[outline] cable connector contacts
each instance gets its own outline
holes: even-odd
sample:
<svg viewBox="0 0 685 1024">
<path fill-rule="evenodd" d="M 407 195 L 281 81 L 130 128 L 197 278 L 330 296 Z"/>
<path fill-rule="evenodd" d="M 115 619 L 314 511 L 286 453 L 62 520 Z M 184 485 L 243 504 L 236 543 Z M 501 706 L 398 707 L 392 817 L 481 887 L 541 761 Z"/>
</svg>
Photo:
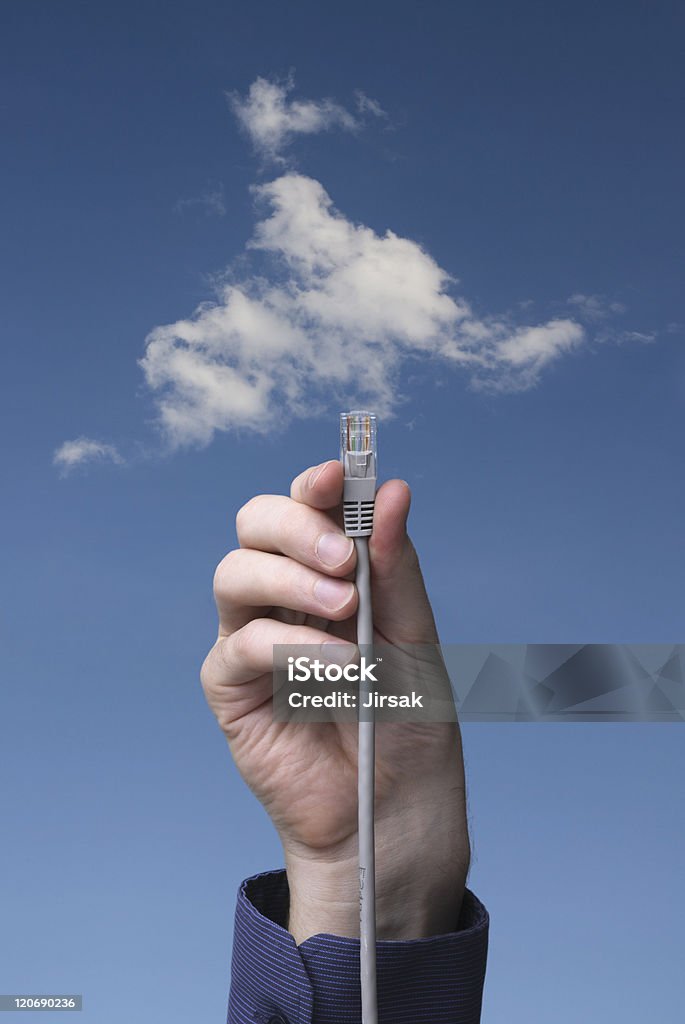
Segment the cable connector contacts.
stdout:
<svg viewBox="0 0 685 1024">
<path fill-rule="evenodd" d="M 376 415 L 366 411 L 352 411 L 340 415 L 341 437 L 341 459 L 344 471 L 343 510 L 345 534 L 351 537 L 368 537 L 372 534 L 377 474 L 377 432 Z"/>
</svg>

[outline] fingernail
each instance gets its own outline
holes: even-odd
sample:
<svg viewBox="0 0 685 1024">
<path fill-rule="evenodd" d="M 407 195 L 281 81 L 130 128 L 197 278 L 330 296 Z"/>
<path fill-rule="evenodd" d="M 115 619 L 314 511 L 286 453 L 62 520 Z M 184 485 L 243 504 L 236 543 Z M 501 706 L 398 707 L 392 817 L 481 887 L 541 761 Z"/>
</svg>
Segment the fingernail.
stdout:
<svg viewBox="0 0 685 1024">
<path fill-rule="evenodd" d="M 347 665 L 356 657 L 357 649 L 357 645 L 338 641 L 327 641 L 321 644 L 321 657 L 328 663 L 337 664 L 343 666 Z"/>
<path fill-rule="evenodd" d="M 325 578 L 317 581 L 314 588 L 314 592 L 316 597 L 324 607 L 330 610 L 336 610 L 342 607 L 351 600 L 354 589 L 354 585 L 350 582 Z"/>
<path fill-rule="evenodd" d="M 330 567 L 336 567 L 348 560 L 352 553 L 353 543 L 351 539 L 340 533 L 328 533 L 320 535 L 316 545 L 316 555 L 324 564 Z"/>
<path fill-rule="evenodd" d="M 329 460 L 321 464 L 314 469 L 310 474 L 308 481 L 308 487 L 310 488 L 314 487 L 319 477 L 328 464 Z"/>
</svg>

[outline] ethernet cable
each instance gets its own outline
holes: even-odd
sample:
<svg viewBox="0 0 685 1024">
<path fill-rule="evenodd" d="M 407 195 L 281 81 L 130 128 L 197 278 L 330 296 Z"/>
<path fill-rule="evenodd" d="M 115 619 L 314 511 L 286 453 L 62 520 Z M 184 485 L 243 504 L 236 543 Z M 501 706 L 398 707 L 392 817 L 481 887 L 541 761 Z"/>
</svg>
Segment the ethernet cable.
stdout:
<svg viewBox="0 0 685 1024">
<path fill-rule="evenodd" d="M 376 416 L 364 410 L 341 414 L 341 459 L 344 470 L 343 515 L 345 534 L 354 538 L 357 556 L 356 586 L 358 591 L 357 640 L 361 652 L 368 655 L 373 635 L 368 537 L 372 534 L 377 470 Z M 377 1024 L 375 870 L 374 809 L 375 783 L 375 724 L 370 709 L 367 716 L 359 718 L 358 761 L 358 816 L 360 927 L 360 968 L 362 1024 Z M 364 704 L 368 683 L 360 683 L 359 704 Z"/>
</svg>

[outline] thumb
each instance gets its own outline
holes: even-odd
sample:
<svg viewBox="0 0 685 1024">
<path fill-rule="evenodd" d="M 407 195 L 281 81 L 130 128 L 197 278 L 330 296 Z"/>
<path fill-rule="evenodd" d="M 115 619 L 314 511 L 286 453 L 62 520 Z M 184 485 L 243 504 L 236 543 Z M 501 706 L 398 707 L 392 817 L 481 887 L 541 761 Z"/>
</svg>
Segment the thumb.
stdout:
<svg viewBox="0 0 685 1024">
<path fill-rule="evenodd" d="M 383 484 L 376 494 L 373 531 L 369 544 L 371 571 L 374 626 L 389 642 L 434 643 L 438 641 L 436 628 L 416 552 L 408 535 L 406 527 L 411 500 L 411 492 L 408 484 L 400 480 L 392 480 Z"/>
</svg>

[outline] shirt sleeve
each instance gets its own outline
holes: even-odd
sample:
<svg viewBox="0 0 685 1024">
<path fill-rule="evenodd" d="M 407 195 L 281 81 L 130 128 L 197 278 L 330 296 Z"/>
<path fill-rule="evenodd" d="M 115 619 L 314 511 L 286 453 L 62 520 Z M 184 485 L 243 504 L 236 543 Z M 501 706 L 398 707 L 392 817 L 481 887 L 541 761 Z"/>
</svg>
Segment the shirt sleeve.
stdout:
<svg viewBox="0 0 685 1024">
<path fill-rule="evenodd" d="M 359 940 L 323 934 L 313 936 L 298 946 L 286 927 L 290 894 L 284 870 L 259 874 L 245 881 L 238 892 L 227 1024 L 359 1024 L 361 1014 L 359 972 Z M 455 932 L 430 938 L 405 941 L 378 941 L 377 946 L 378 1005 L 380 1024 L 479 1024 L 487 953 L 489 919 L 487 910 L 467 888 Z"/>
</svg>

